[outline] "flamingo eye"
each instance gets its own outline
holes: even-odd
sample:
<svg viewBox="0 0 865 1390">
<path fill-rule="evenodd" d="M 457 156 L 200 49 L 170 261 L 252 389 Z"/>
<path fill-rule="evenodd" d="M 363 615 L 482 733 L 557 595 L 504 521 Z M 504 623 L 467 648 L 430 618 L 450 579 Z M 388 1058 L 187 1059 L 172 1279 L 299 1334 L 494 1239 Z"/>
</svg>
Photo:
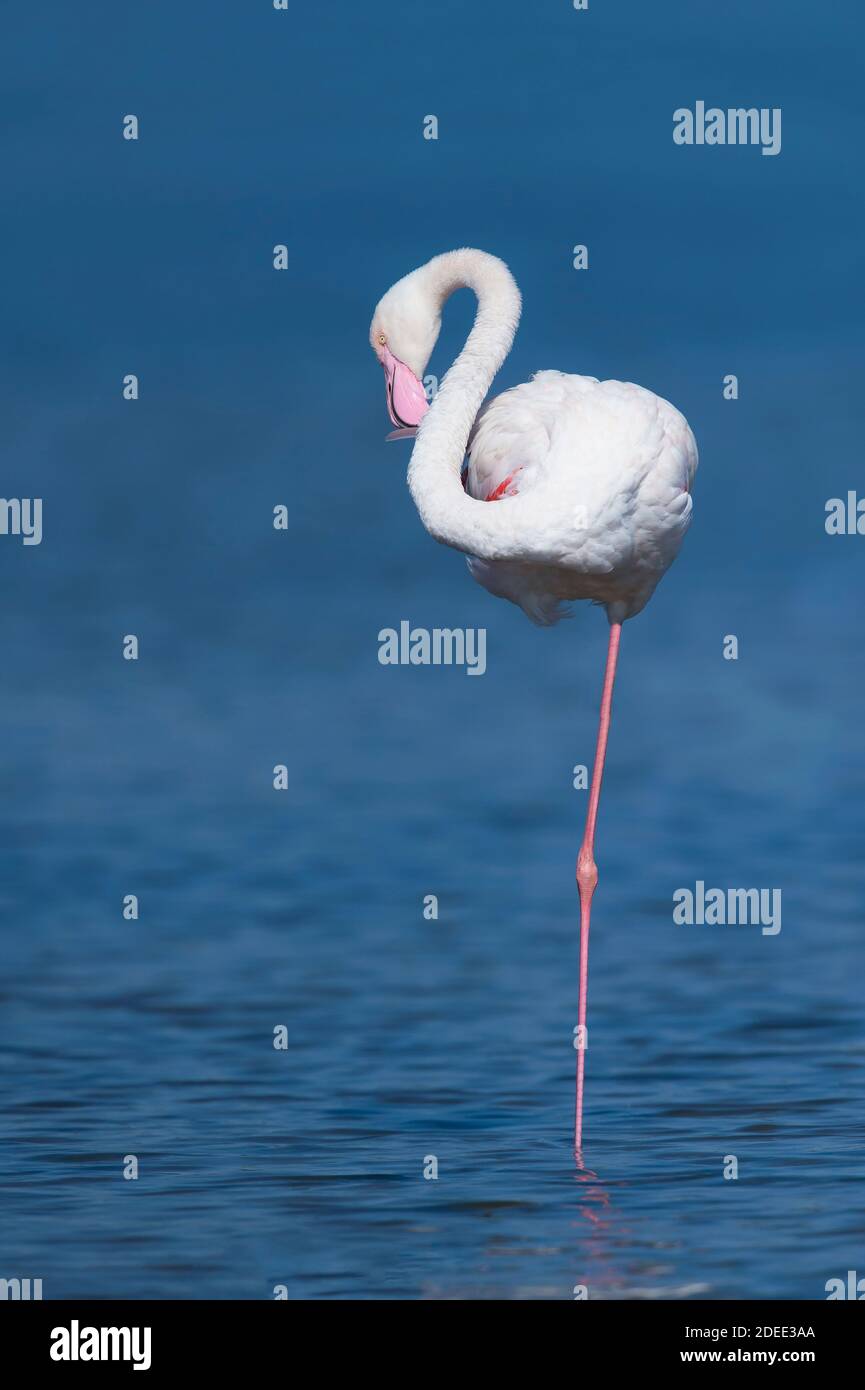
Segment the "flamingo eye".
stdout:
<svg viewBox="0 0 865 1390">
<path fill-rule="evenodd" d="M 383 332 L 378 335 L 378 340 L 381 345 L 385 345 L 387 340 L 386 336 Z"/>
</svg>

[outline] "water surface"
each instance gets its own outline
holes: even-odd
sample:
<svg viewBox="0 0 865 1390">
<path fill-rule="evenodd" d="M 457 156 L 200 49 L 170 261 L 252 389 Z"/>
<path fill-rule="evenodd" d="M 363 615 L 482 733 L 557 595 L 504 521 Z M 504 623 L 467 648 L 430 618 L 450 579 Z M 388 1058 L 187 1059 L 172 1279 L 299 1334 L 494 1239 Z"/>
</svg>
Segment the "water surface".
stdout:
<svg viewBox="0 0 865 1390">
<path fill-rule="evenodd" d="M 797 13 L 780 3 L 725 6 L 724 21 L 674 6 L 538 7 L 439 5 L 435 18 L 387 3 L 369 15 L 341 2 L 291 16 L 219 5 L 182 13 L 164 2 L 118 20 L 113 9 L 16 19 L 4 358 L 5 495 L 44 497 L 43 545 L 0 540 L 3 915 L 0 1277 L 42 1277 L 46 1297 L 268 1298 L 282 1284 L 292 1298 L 569 1298 L 583 1284 L 592 1298 L 813 1298 L 863 1260 L 862 728 L 862 538 L 825 536 L 823 506 L 861 476 L 855 153 L 852 11 Z M 676 401 L 692 421 L 702 450 L 693 533 L 646 613 L 626 627 L 597 848 L 584 1169 L 570 1155 L 577 979 L 575 859 L 586 805 L 571 770 L 591 762 L 606 629 L 598 609 L 544 632 L 473 585 L 461 559 L 425 537 L 403 483 L 407 445 L 387 444 L 381 373 L 365 345 L 370 309 L 389 282 L 432 253 L 467 242 L 500 252 L 512 265 L 527 298 L 523 326 L 501 385 L 548 366 L 639 381 Z M 783 151 L 674 149 L 671 110 L 694 99 L 784 107 Z M 380 666 L 377 633 L 405 618 L 418 626 L 487 628 L 487 672 Z M 782 930 L 674 925 L 673 892 L 696 884 L 782 890 Z M 434 367 L 443 371 L 470 323 L 470 305 L 454 302 Z M 137 147 L 119 140 L 119 118 L 131 109 L 143 120 Z M 118 383 L 131 370 L 142 380 L 139 402 L 123 403 Z M 439 143 L 419 139 L 425 112 L 440 113 Z M 590 244 L 590 272 L 570 269 L 574 243 Z M 290 271 L 271 270 L 271 246 L 290 245 Z M 126 633 L 140 636 L 139 662 L 120 659 Z M 739 374 L 739 401 L 721 398 L 726 373 Z M 290 508 L 287 533 L 269 524 L 278 503 Z M 122 1179 L 124 1155 L 138 1156 L 138 1181 Z M 289 768 L 287 791 L 272 790 L 274 765 Z M 138 921 L 121 916 L 128 893 L 140 897 Z M 722 659 L 726 635 L 738 636 L 739 660 Z"/>
</svg>

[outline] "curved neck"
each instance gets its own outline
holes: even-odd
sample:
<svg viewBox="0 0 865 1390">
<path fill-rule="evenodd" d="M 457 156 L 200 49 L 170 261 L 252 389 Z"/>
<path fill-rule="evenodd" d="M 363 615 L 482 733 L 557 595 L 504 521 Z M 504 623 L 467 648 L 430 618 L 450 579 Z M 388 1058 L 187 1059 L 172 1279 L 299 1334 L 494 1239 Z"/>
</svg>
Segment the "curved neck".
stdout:
<svg viewBox="0 0 865 1390">
<path fill-rule="evenodd" d="M 421 272 L 439 308 L 456 289 L 470 287 L 479 299 L 475 321 L 466 343 L 444 379 L 431 408 L 423 418 L 409 464 L 408 484 L 424 525 L 434 538 L 466 553 L 487 559 L 502 558 L 511 526 L 506 516 L 507 509 L 475 501 L 464 492 L 460 475 L 469 437 L 479 409 L 495 376 L 509 352 L 519 320 L 521 305 L 519 290 L 507 266 L 500 259 L 478 250 L 464 249 L 433 258 Z"/>
</svg>

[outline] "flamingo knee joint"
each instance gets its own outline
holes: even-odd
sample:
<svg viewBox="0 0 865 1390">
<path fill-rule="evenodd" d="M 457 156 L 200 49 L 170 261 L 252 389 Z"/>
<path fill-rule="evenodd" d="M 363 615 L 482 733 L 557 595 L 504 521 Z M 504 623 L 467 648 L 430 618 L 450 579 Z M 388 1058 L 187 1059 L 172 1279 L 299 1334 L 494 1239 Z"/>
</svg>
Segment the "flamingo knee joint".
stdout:
<svg viewBox="0 0 865 1390">
<path fill-rule="evenodd" d="M 598 871 L 591 849 L 584 849 L 580 851 L 577 864 L 576 878 L 581 895 L 584 893 L 593 894 L 598 882 Z"/>
</svg>

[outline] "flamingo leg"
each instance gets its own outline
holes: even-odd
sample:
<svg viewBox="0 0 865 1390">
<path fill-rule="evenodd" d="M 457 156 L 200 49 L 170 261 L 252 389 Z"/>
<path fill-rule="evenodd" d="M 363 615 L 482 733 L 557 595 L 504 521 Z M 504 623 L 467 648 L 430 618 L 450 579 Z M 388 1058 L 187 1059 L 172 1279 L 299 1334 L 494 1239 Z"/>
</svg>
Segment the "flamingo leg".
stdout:
<svg viewBox="0 0 865 1390">
<path fill-rule="evenodd" d="M 610 623 L 609 641 L 603 685 L 596 749 L 584 835 L 577 862 L 576 877 L 580 899 L 580 956 L 576 1088 L 575 1155 L 581 1157 L 585 1056 L 587 1043 L 586 1022 L 588 967 L 588 952 L 592 898 L 598 881 L 598 874 L 593 852 L 595 832 L 611 716 L 612 699 L 621 633 L 621 622 Z"/>
</svg>

